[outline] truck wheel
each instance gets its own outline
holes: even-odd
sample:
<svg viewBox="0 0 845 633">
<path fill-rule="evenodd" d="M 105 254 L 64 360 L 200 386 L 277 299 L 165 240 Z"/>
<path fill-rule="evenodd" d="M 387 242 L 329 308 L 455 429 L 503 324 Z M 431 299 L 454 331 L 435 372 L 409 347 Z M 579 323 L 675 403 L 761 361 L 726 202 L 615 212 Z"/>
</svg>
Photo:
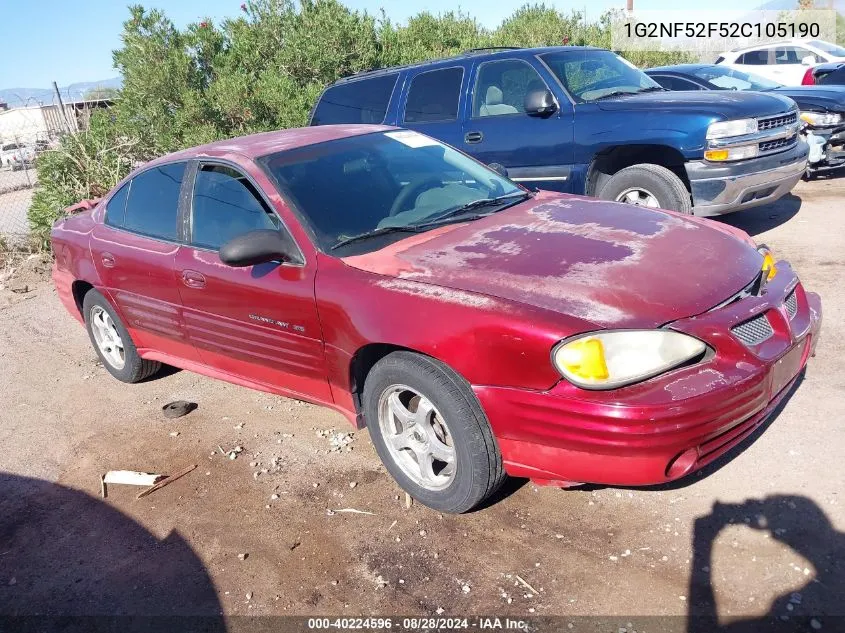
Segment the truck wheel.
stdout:
<svg viewBox="0 0 845 633">
<path fill-rule="evenodd" d="M 451 369 L 432 358 L 409 352 L 393 352 L 377 362 L 368 374 L 364 384 L 363 405 L 366 423 L 375 447 L 385 467 L 404 490 L 425 505 L 442 512 L 459 513 L 470 510 L 492 494 L 505 480 L 501 455 L 483 411 L 468 384 Z"/>
<path fill-rule="evenodd" d="M 159 362 L 142 359 L 122 322 L 102 294 L 92 289 L 85 294 L 83 301 L 83 313 L 86 326 L 92 343 L 105 368 L 118 380 L 128 383 L 135 383 L 154 375 L 162 367 Z"/>
<path fill-rule="evenodd" d="M 602 199 L 653 208 L 669 209 L 684 214 L 692 214 L 692 205 L 690 193 L 680 178 L 667 168 L 653 164 L 639 164 L 622 169 L 611 177 L 600 191 L 598 197 Z"/>
</svg>

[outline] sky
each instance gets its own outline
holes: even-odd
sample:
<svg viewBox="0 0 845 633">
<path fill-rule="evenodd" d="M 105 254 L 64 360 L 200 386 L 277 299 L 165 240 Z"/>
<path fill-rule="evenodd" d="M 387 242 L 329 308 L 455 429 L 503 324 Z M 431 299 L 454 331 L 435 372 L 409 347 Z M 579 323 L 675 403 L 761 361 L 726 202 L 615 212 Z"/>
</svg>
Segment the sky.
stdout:
<svg viewBox="0 0 845 633">
<path fill-rule="evenodd" d="M 127 5 L 132 2 L 120 0 L 83 0 L 72 2 L 65 0 L 0 0 L 0 41 L 4 55 L 0 59 L 0 88 L 49 88 L 54 80 L 62 87 L 75 82 L 106 80 L 118 75 L 113 67 L 111 51 L 119 47 L 122 24 L 128 15 Z M 485 25 L 492 28 L 529 0 L 343 0 L 351 8 L 377 13 L 383 7 L 391 19 L 398 23 L 423 10 L 439 13 L 459 8 L 476 17 Z M 242 0 L 133 0 L 148 8 L 161 8 L 178 27 L 207 18 L 215 21 L 239 14 Z M 588 19 L 596 18 L 608 8 L 624 8 L 626 0 L 546 0 L 546 3 L 566 12 L 573 9 L 586 10 Z M 708 0 L 707 8 L 716 11 L 723 9 L 752 8 L 760 5 L 760 0 Z M 636 9 L 658 10 L 679 8 L 678 0 L 635 0 Z"/>
</svg>

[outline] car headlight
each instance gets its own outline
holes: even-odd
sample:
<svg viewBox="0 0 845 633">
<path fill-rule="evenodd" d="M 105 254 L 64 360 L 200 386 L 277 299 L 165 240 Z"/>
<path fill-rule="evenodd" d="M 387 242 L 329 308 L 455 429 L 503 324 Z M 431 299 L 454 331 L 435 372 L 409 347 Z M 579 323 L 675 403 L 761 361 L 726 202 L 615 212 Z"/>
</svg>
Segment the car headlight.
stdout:
<svg viewBox="0 0 845 633">
<path fill-rule="evenodd" d="M 732 147 L 713 149 L 709 149 L 704 152 L 704 158 L 709 161 L 714 162 L 720 162 L 740 160 L 757 157 L 759 153 L 759 147 L 756 143 L 752 145 L 745 145 Z"/>
<path fill-rule="evenodd" d="M 625 330 L 592 333 L 579 336 L 561 342 L 553 349 L 552 358 L 555 365 L 563 376 L 577 386 L 589 389 L 610 389 L 642 381 L 672 369 L 702 355 L 706 349 L 706 345 L 696 338 L 670 330 Z"/>
<path fill-rule="evenodd" d="M 758 129 L 757 119 L 738 119 L 729 121 L 715 122 L 710 124 L 707 130 L 706 137 L 708 140 L 739 136 L 756 133 Z"/>
<path fill-rule="evenodd" d="M 839 124 L 842 120 L 842 115 L 838 113 L 828 113 L 805 111 L 800 114 L 801 120 L 812 126 L 817 127 L 831 126 Z"/>
</svg>

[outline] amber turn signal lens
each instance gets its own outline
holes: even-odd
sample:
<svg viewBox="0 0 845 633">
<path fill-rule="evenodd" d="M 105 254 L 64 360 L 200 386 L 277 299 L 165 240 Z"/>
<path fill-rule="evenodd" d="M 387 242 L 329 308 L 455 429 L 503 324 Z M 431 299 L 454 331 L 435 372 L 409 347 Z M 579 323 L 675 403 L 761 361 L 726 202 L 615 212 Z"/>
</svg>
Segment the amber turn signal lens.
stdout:
<svg viewBox="0 0 845 633">
<path fill-rule="evenodd" d="M 609 375 L 604 353 L 603 343 L 597 338 L 586 338 L 572 342 L 561 350 L 560 361 L 564 368 L 574 375 L 587 380 L 600 380 L 607 379 Z"/>
<path fill-rule="evenodd" d="M 703 153 L 706 160 L 715 161 L 726 161 L 729 157 L 729 153 L 727 149 L 722 149 L 718 150 L 707 150 Z"/>
<path fill-rule="evenodd" d="M 774 259 L 771 252 L 765 252 L 763 261 L 761 269 L 764 274 L 767 282 L 775 277 L 777 273 L 777 268 L 776 268 Z"/>
</svg>

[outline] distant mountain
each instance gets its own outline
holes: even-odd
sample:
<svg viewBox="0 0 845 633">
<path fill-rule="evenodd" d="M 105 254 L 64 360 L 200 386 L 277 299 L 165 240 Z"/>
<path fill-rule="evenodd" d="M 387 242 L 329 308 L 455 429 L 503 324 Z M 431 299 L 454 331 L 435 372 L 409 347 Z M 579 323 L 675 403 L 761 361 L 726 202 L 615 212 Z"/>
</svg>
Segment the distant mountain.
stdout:
<svg viewBox="0 0 845 633">
<path fill-rule="evenodd" d="M 0 102 L 6 102 L 10 108 L 20 107 L 27 105 L 46 105 L 56 103 L 56 97 L 54 91 L 50 88 L 11 88 L 7 89 L 0 89 Z M 122 78 L 117 77 L 106 80 L 74 83 L 64 87 L 60 87 L 60 92 L 63 100 L 72 101 L 81 99 L 85 93 L 92 89 L 101 88 L 120 88 L 122 84 Z"/>
</svg>

